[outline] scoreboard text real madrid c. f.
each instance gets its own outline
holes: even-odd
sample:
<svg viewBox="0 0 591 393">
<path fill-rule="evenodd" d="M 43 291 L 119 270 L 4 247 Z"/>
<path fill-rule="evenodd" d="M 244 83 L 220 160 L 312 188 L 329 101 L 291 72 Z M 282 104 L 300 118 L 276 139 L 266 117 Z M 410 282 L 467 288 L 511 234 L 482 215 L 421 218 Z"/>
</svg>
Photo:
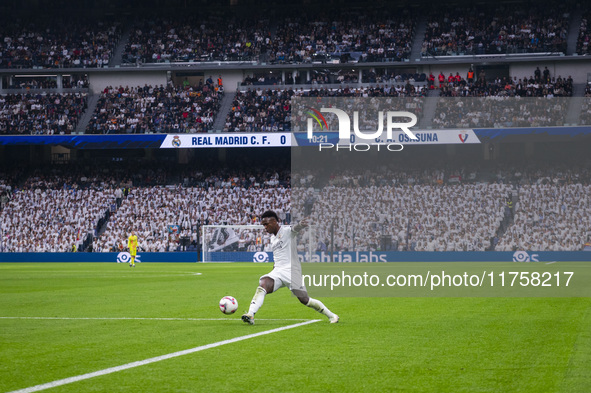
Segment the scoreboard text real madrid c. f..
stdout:
<svg viewBox="0 0 591 393">
<path fill-rule="evenodd" d="M 193 148 L 208 147 L 212 148 L 221 147 L 291 147 L 291 133 L 249 133 L 245 134 L 227 133 L 225 134 L 199 134 L 167 135 L 160 147 L 163 148 Z"/>
</svg>

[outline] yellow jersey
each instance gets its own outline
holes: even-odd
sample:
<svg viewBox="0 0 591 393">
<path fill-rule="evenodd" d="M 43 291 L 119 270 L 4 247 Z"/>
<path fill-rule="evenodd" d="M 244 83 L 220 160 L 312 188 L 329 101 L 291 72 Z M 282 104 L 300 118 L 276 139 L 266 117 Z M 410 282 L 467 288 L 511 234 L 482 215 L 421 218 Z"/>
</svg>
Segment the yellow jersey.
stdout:
<svg viewBox="0 0 591 393">
<path fill-rule="evenodd" d="M 137 249 L 137 236 L 135 235 L 131 235 L 128 239 L 128 247 L 131 253 L 131 251 L 134 251 L 134 253 Z"/>
</svg>

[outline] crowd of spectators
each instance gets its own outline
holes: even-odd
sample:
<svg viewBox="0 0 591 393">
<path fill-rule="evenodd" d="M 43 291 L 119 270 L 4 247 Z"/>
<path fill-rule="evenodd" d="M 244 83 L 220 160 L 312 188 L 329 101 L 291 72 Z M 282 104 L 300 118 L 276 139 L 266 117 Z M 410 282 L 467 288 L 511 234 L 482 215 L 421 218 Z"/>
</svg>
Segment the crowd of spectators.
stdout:
<svg viewBox="0 0 591 393">
<path fill-rule="evenodd" d="M 0 250 L 8 252 L 68 252 L 72 250 L 102 252 L 125 250 L 130 230 L 138 232 L 140 251 L 177 251 L 183 249 L 183 238 L 195 249 L 202 225 L 229 224 L 255 224 L 264 210 L 275 209 L 288 219 L 290 205 L 289 176 L 288 172 L 254 168 L 251 172 L 215 170 L 207 173 L 197 170 L 173 170 L 164 164 L 139 167 L 106 167 L 102 168 L 67 166 L 40 169 L 28 174 L 19 169 L 2 173 L 0 183 Z"/>
<path fill-rule="evenodd" d="M 543 251 L 576 251 L 582 249 L 582 244 L 591 240 L 591 228 L 588 214 L 591 208 L 588 191 L 591 184 L 591 162 L 587 159 L 576 159 L 516 166 L 508 164 L 498 166 L 493 175 L 493 180 L 514 185 L 512 199 L 515 203 L 509 222 L 502 223 L 504 229 L 499 232 L 500 236 L 493 239 L 496 251 L 538 250 Z"/>
<path fill-rule="evenodd" d="M 457 167 L 442 169 L 402 169 L 399 164 L 396 172 L 376 165 L 372 170 L 340 170 L 339 175 L 321 176 L 322 170 L 305 171 L 295 176 L 292 200 L 292 213 L 297 216 L 311 216 L 314 239 L 304 239 L 319 250 L 350 251 L 407 251 L 509 251 L 526 250 L 549 251 L 579 251 L 591 235 L 591 166 L 589 161 L 573 165 L 558 165 L 554 164 L 529 166 L 499 165 L 495 168 Z M 391 240 L 391 245 L 383 243 L 383 236 Z M 515 201 L 514 209 L 509 208 L 508 201 Z"/>
<path fill-rule="evenodd" d="M 548 101 L 541 99 L 524 99 L 518 100 L 508 97 L 493 96 L 473 99 L 451 98 L 440 98 L 432 123 L 434 128 L 492 128 L 515 127 L 538 127 L 563 126 L 569 101 L 565 100 Z"/>
<path fill-rule="evenodd" d="M 207 83 L 196 86 L 155 86 L 149 85 L 134 87 L 125 86 L 113 87 L 106 87 L 101 94 L 94 113 L 86 129 L 86 133 L 98 134 L 117 133 L 197 133 L 209 131 L 213 124 L 214 118 L 218 111 L 223 93 L 223 87 Z"/>
<path fill-rule="evenodd" d="M 564 78 L 560 75 L 556 76 L 552 76 L 547 66 L 542 70 L 537 66 L 532 75 L 521 78 L 508 76 L 504 77 L 487 78 L 485 72 L 481 71 L 477 77 L 472 69 L 469 69 L 465 78 L 457 71 L 455 75 L 452 73 L 447 77 L 441 72 L 436 79 L 432 73 L 429 78 L 431 84 L 439 83 L 440 92 L 440 96 L 451 97 L 484 97 L 488 96 L 511 97 L 544 97 L 548 98 L 559 97 L 568 97 L 572 96 L 573 90 L 573 80 L 571 76 Z"/>
<path fill-rule="evenodd" d="M 7 88 L 12 89 L 24 89 L 28 90 L 35 89 L 54 89 L 58 88 L 57 77 L 37 77 L 33 75 L 27 77 L 13 78 Z M 89 88 L 89 82 L 87 73 L 82 75 L 73 75 L 62 77 L 62 88 L 66 89 L 79 88 L 77 89 Z"/>
<path fill-rule="evenodd" d="M 314 85 L 337 84 L 346 85 L 357 84 L 359 81 L 359 72 L 352 70 L 341 69 L 339 70 L 311 70 L 309 79 L 303 78 L 299 72 L 293 73 L 286 73 L 284 79 L 277 73 L 270 73 L 266 75 L 259 75 L 247 76 L 241 84 L 243 86 L 254 86 L 259 85 L 263 86 L 274 85 L 296 85 L 303 84 Z M 402 72 L 398 70 L 380 70 L 370 69 L 362 71 L 362 83 L 381 84 L 402 84 L 418 82 L 427 82 L 427 75 L 423 73 Z"/>
<path fill-rule="evenodd" d="M 591 11 L 586 11 L 582 17 L 580 27 L 579 34 L 577 42 L 576 53 L 580 55 L 587 55 L 591 54 L 591 47 L 589 44 L 591 40 L 591 30 L 588 30 L 588 21 L 591 20 Z"/>
<path fill-rule="evenodd" d="M 62 80 L 62 88 L 79 88 L 81 89 L 90 87 L 89 79 L 88 78 L 88 74 L 77 75 L 75 74 L 69 77 L 64 77 Z"/>
<path fill-rule="evenodd" d="M 411 7 L 399 8 L 381 5 L 369 7 L 318 9 L 310 8 L 294 13 L 293 9 L 212 11 L 170 16 L 136 16 L 133 21 L 125 21 L 132 27 L 121 58 L 123 63 L 194 62 L 215 61 L 255 61 L 276 64 L 294 63 L 401 62 L 409 60 L 418 17 Z M 436 5 L 428 12 L 426 31 L 421 50 L 422 56 L 438 56 L 519 53 L 566 53 L 569 22 L 574 5 L 571 1 L 558 4 L 545 0 L 534 4 L 525 2 L 513 4 L 481 4 L 464 7 L 460 6 Z M 114 18 L 101 20 L 60 15 L 35 18 L 3 18 L 0 36 L 0 68 L 33 68 L 100 67 L 111 64 L 114 51 L 121 37 L 124 24 Z M 583 10 L 576 52 L 582 55 L 589 54 L 588 11 Z"/>
<path fill-rule="evenodd" d="M 557 4 L 547 1 L 539 3 L 490 5 L 475 5 L 471 7 L 454 7 L 450 10 L 445 4 L 435 8 L 429 17 L 422 49 L 422 56 L 476 55 L 481 54 L 556 52 L 566 53 L 569 17 L 569 9 L 566 3 Z"/>
<path fill-rule="evenodd" d="M 299 12 L 297 16 L 284 10 L 275 13 L 272 20 L 258 15 L 237 15 L 233 13 L 183 16 L 153 18 L 135 24 L 123 54 L 123 63 L 191 62 L 210 61 L 258 61 L 263 59 L 271 63 L 305 63 L 330 61 L 334 58 L 343 63 L 351 60 L 363 62 L 388 61 L 403 61 L 409 58 L 414 30 L 415 19 L 408 11 L 374 8 L 351 11 L 332 9 L 330 15 L 318 11 Z M 275 31 L 271 34 L 273 26 Z"/>
<path fill-rule="evenodd" d="M 280 22 L 273 40 L 269 58 L 270 63 L 300 63 L 323 62 L 331 61 L 335 57 L 340 62 L 346 62 L 352 59 L 360 62 L 403 61 L 408 59 L 410 55 L 415 20 L 408 11 L 384 9 L 377 7 L 370 10 L 366 8 L 362 10 L 340 10 L 330 9 L 330 16 L 319 12 L 302 13 L 297 16 L 291 16 Z"/>
<path fill-rule="evenodd" d="M 224 186 L 207 188 L 201 187 L 145 187 L 133 188 L 118 210 L 111 217 L 104 232 L 95 243 L 95 251 L 109 251 L 123 249 L 129 230 L 135 227 L 139 241 L 139 248 L 144 251 L 175 251 L 180 250 L 182 238 L 188 238 L 191 245 L 196 246 L 201 225 L 246 225 L 259 223 L 258 218 L 266 210 L 271 209 L 284 212 L 289 211 L 290 196 L 289 189 L 279 184 L 269 185 L 270 178 L 260 185 L 247 188 L 232 184 L 234 179 L 228 178 L 223 180 Z"/>
<path fill-rule="evenodd" d="M 424 73 L 401 72 L 396 70 L 385 70 L 384 72 L 378 73 L 375 70 L 372 69 L 365 71 L 364 70 L 363 75 L 362 82 L 367 83 L 402 83 L 411 82 L 409 83 L 418 82 L 428 82 L 427 75 Z"/>
<path fill-rule="evenodd" d="M 65 15 L 57 18 L 26 20 L 17 19 L 11 20 L 4 20 L 0 33 L 0 68 L 26 68 L 41 67 L 45 68 L 98 67 L 108 65 L 121 35 L 121 26 L 118 22 L 101 20 L 97 21 L 86 18 L 73 18 Z"/>
<path fill-rule="evenodd" d="M 224 132 L 287 132 L 291 130 L 291 124 L 290 126 L 291 99 L 296 93 L 291 89 L 265 89 L 257 88 L 244 91 L 238 91 L 234 98 L 231 109 L 227 116 L 224 128 Z"/>
<path fill-rule="evenodd" d="M 28 78 L 24 79 L 20 79 L 14 80 L 12 82 L 8 87 L 10 89 L 24 89 L 28 90 L 35 89 L 53 89 L 57 88 L 57 80 L 54 78 L 42 78 L 44 79 L 36 78 Z"/>
<path fill-rule="evenodd" d="M 393 171 L 382 168 L 383 173 L 378 169 L 372 174 L 368 171 L 346 171 L 330 178 L 326 185 L 310 193 L 294 188 L 293 207 L 294 215 L 307 209 L 301 205 L 314 201 L 311 213 L 316 238 L 312 243 L 330 248 L 331 228 L 334 222 L 334 251 L 483 251 L 491 247 L 491 241 L 504 217 L 504 200 L 512 186 L 504 183 L 467 181 L 468 175 L 462 181 L 460 174 L 463 170 L 446 171 L 442 169 L 423 170 Z M 303 176 L 304 181 L 298 181 L 304 190 L 313 190 L 308 183 L 314 181 L 313 176 Z M 391 239 L 391 248 L 384 249 L 383 236 Z"/>
<path fill-rule="evenodd" d="M 74 131 L 82 114 L 87 107 L 87 93 L 68 93 L 64 94 L 52 93 L 34 93 L 28 92 L 21 94 L 14 94 L 0 95 L 0 134 L 14 134 L 18 135 L 29 134 L 39 135 L 68 134 Z"/>
<path fill-rule="evenodd" d="M 123 62 L 130 63 L 189 62 L 212 61 L 245 61 L 258 60 L 260 55 L 265 53 L 270 41 L 269 34 L 269 21 L 263 18 L 216 14 L 205 17 L 201 15 L 196 16 L 192 15 L 186 16 L 176 15 L 172 18 L 161 17 L 145 20 L 132 28 L 130 37 L 123 54 Z"/>
<path fill-rule="evenodd" d="M 582 104 L 582 110 L 579 121 L 579 125 L 591 125 L 591 85 L 587 84 L 585 88 L 584 98 Z"/>
<path fill-rule="evenodd" d="M 138 233 L 140 251 L 172 251 L 197 250 L 202 225 L 237 225 L 258 224 L 261 213 L 268 209 L 276 210 L 284 222 L 309 216 L 314 231 L 306 233 L 301 248 L 310 243 L 315 248 L 338 251 L 485 251 L 547 250 L 560 251 L 580 250 L 591 234 L 591 167 L 588 162 L 573 166 L 514 166 L 501 164 L 495 169 L 467 166 L 417 167 L 396 165 L 396 170 L 379 165 L 371 171 L 344 169 L 335 175 L 323 176 L 305 172 L 293 178 L 293 195 L 288 172 L 263 169 L 251 171 L 213 170 L 209 172 L 188 169 L 175 174 L 165 168 L 145 167 L 137 170 L 76 168 L 38 170 L 22 179 L 24 172 L 3 173 L 0 182 L 0 247 L 4 252 L 67 252 L 74 246 L 79 250 L 99 252 L 124 251 L 130 230 Z M 236 241 L 242 237 L 241 250 L 264 251 L 269 238 L 238 233 Z M 507 200 L 515 200 L 515 208 L 508 213 Z M 384 243 L 384 236 L 392 241 Z"/>
<path fill-rule="evenodd" d="M 103 187 L 83 177 L 82 187 L 70 177 L 59 175 L 40 175 L 32 174 L 22 184 L 7 186 L 1 198 L 2 206 L 0 213 L 0 248 L 5 252 L 69 252 L 90 244 L 101 220 L 105 219 L 115 200 L 113 189 Z"/>
<path fill-rule="evenodd" d="M 266 75 L 250 76 L 245 77 L 241 84 L 242 86 L 265 85 L 295 85 L 306 84 L 310 85 L 337 84 L 356 84 L 359 80 L 359 73 L 351 70 L 340 69 L 335 71 L 325 70 L 311 70 L 309 77 L 304 78 L 301 73 L 297 72 L 294 73 L 290 72 L 285 73 L 284 81 L 280 74 L 276 73 L 270 73 Z"/>
<path fill-rule="evenodd" d="M 423 104 L 422 100 L 427 91 L 426 87 L 416 86 L 409 83 L 405 85 L 379 85 L 368 87 L 353 87 L 345 86 L 341 88 L 292 88 L 288 87 L 284 88 L 267 89 L 257 88 L 237 92 L 224 127 L 224 132 L 291 132 L 292 115 L 291 110 L 291 101 L 292 97 L 313 98 L 366 98 L 370 97 L 383 98 L 405 98 L 404 102 L 398 100 L 398 105 L 403 105 L 405 109 L 412 109 L 417 115 L 421 113 Z M 295 121 L 301 122 L 301 114 L 295 114 Z"/>
<path fill-rule="evenodd" d="M 581 245 L 588 241 L 591 234 L 591 185 L 578 183 L 558 184 L 548 182 L 521 186 L 519 190 L 519 200 L 515 208 L 514 222 L 500 238 L 495 250 L 500 251 L 533 250 L 558 251 L 574 251 L 581 250 Z"/>
<path fill-rule="evenodd" d="M 560 98 L 572 96 L 573 88 L 573 80 L 570 76 L 567 78 L 551 76 L 547 66 L 543 71 L 537 66 L 532 76 L 520 78 L 514 77 L 498 77 L 489 82 L 483 72 L 477 78 L 471 68 L 466 79 L 457 72 L 446 77 L 441 72 L 437 79 L 439 83 L 440 97 L 433 120 L 433 126 L 439 128 L 511 127 L 552 126 L 563 125 L 569 101 Z M 436 84 L 434 74 L 429 77 L 432 84 Z M 461 99 L 467 97 L 477 99 Z"/>
</svg>

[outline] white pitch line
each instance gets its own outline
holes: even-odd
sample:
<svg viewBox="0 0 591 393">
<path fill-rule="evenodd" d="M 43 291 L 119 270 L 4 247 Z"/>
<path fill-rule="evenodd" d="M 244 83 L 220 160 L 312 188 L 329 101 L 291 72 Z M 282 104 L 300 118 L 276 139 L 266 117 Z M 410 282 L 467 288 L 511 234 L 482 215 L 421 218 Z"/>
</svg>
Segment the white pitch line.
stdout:
<svg viewBox="0 0 591 393">
<path fill-rule="evenodd" d="M 12 319 L 35 320 L 144 320 L 167 321 L 241 321 L 241 319 L 235 318 L 160 318 L 138 317 L 25 317 L 0 317 L 0 319 Z M 269 319 L 257 318 L 258 321 L 312 321 L 308 319 Z"/>
<path fill-rule="evenodd" d="M 547 265 L 551 264 L 556 263 L 556 261 L 553 261 L 545 263 Z"/>
<path fill-rule="evenodd" d="M 95 372 L 84 374 L 55 381 L 9 392 L 7 393 L 30 393 L 48 389 L 76 382 L 125 370 L 165 360 L 225 345 L 273 333 L 298 327 L 321 321 L 319 320 L 308 320 L 308 321 L 282 327 L 234 338 L 213 343 L 156 357 L 151 358 L 101 370 Z"/>
</svg>

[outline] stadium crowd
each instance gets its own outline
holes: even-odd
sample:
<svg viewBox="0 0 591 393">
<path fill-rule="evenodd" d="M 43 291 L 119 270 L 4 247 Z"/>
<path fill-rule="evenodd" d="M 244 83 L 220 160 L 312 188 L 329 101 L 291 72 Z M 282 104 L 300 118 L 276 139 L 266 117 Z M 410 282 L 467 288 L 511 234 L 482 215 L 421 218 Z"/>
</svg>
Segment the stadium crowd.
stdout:
<svg viewBox="0 0 591 393">
<path fill-rule="evenodd" d="M 284 171 L 254 170 L 247 173 L 242 171 L 230 172 L 219 170 L 208 173 L 193 170 L 179 171 L 168 170 L 165 164 L 157 167 L 148 165 L 137 169 L 116 167 L 100 169 L 69 167 L 40 170 L 28 175 L 19 169 L 3 173 L 0 183 L 0 250 L 8 252 L 69 252 L 74 245 L 80 251 L 106 252 L 126 250 L 127 238 L 132 229 L 138 233 L 140 251 L 185 251 L 189 245 L 196 250 L 201 225 L 228 224 L 252 224 L 258 222 L 260 214 L 267 209 L 274 209 L 289 221 L 290 198 L 288 173 Z"/>
<path fill-rule="evenodd" d="M 54 89 L 58 88 L 57 77 L 37 77 L 33 75 L 32 76 L 15 78 L 9 81 L 7 88 L 10 89 L 24 89 L 28 90 L 37 89 Z M 88 74 L 74 75 L 64 76 L 62 79 L 62 88 L 67 89 L 71 89 L 75 88 L 78 89 L 89 88 Z"/>
<path fill-rule="evenodd" d="M 498 77 L 493 80 L 487 80 L 485 73 L 481 72 L 476 78 L 472 69 L 468 70 L 466 79 L 457 72 L 454 76 L 451 72 L 447 78 L 441 72 L 438 77 L 440 92 L 440 96 L 449 97 L 483 97 L 488 96 L 511 97 L 544 97 L 548 98 L 559 97 L 568 97 L 572 96 L 573 90 L 573 80 L 571 76 L 564 78 L 560 75 L 557 77 L 552 77 L 546 66 L 543 71 L 537 66 L 532 75 L 519 78 L 516 76 L 512 77 Z M 431 74 L 429 78 L 433 80 L 436 78 Z"/>
<path fill-rule="evenodd" d="M 121 18 L 107 18 L 69 17 L 65 15 L 46 15 L 41 18 L 3 17 L 0 35 L 0 68 L 34 68 L 101 67 L 112 63 L 114 52 L 126 25 L 132 26 L 120 60 L 124 63 L 251 61 L 279 64 L 369 62 L 404 62 L 409 60 L 419 15 L 410 7 L 399 8 L 380 4 L 369 7 L 334 7 L 330 10 L 313 8 L 294 8 L 223 10 L 151 15 L 138 14 L 122 23 Z M 569 22 L 576 6 L 573 2 L 554 3 L 545 0 L 534 3 L 488 4 L 449 7 L 445 4 L 434 4 L 421 12 L 427 14 L 427 25 L 421 49 L 422 56 L 440 56 L 519 53 L 566 53 Z M 583 16 L 579 29 L 576 53 L 583 55 L 589 54 L 587 24 L 589 13 L 583 6 Z"/>
<path fill-rule="evenodd" d="M 90 242 L 100 221 L 104 219 L 112 204 L 116 200 L 112 189 L 97 189 L 93 187 L 79 188 L 76 183 L 71 184 L 63 183 L 63 179 L 54 177 L 49 179 L 33 176 L 20 187 L 10 188 L 2 198 L 4 200 L 0 214 L 1 249 L 6 252 L 72 252 L 72 247 L 81 248 L 85 242 Z"/>
<path fill-rule="evenodd" d="M 240 91 L 236 93 L 231 109 L 227 116 L 224 128 L 224 132 L 287 132 L 291 131 L 292 116 L 299 118 L 298 114 L 292 115 L 291 110 L 291 99 L 295 97 L 310 98 L 360 98 L 364 97 L 391 98 L 405 98 L 404 102 L 400 101 L 396 104 L 402 105 L 407 109 L 413 109 L 415 113 L 421 114 L 423 104 L 422 99 L 426 94 L 426 87 L 415 86 L 408 83 L 404 85 L 378 85 L 370 87 L 353 87 L 345 86 L 341 88 L 313 88 L 309 89 L 288 87 L 284 88 L 266 89 L 259 88 Z"/>
<path fill-rule="evenodd" d="M 586 11 L 582 17 L 577 44 L 576 53 L 580 55 L 587 55 L 591 54 L 591 47 L 589 44 L 591 40 L 591 30 L 588 30 L 588 23 L 591 18 L 591 11 Z"/>
<path fill-rule="evenodd" d="M 342 62 L 347 62 L 351 57 L 360 62 L 403 61 L 409 59 L 414 30 L 415 18 L 407 11 L 384 9 L 379 7 L 370 9 L 366 8 L 361 10 L 349 11 L 342 9 L 332 9 L 330 15 L 316 12 L 301 13 L 297 16 L 292 15 L 278 22 L 277 32 L 273 38 L 269 59 L 270 63 L 310 63 L 315 61 L 324 62 L 331 61 L 334 56 Z"/>
<path fill-rule="evenodd" d="M 560 98 L 572 96 L 573 86 L 573 78 L 552 77 L 547 67 L 542 71 L 538 66 L 531 76 L 518 79 L 514 77 L 498 78 L 491 82 L 487 81 L 485 75 L 475 76 L 471 68 L 468 72 L 468 78 L 463 78 L 457 71 L 456 75 L 450 74 L 446 79 L 441 73 L 438 79 L 440 83 L 440 97 L 433 120 L 433 126 L 443 128 L 505 127 L 558 126 L 563 125 L 569 101 Z M 465 97 L 477 99 L 461 99 Z M 431 74 L 430 78 L 435 79 Z"/>
<path fill-rule="evenodd" d="M 88 18 L 72 18 L 65 15 L 44 19 L 39 17 L 34 20 L 20 19 L 4 19 L 0 35 L 0 68 L 27 68 L 40 67 L 44 68 L 99 67 L 109 64 L 115 48 L 121 36 L 121 25 L 111 20 L 88 20 Z"/>
<path fill-rule="evenodd" d="M 269 21 L 259 17 L 254 16 L 250 18 L 243 16 L 208 14 L 208 16 L 176 15 L 172 18 L 159 17 L 145 20 L 132 28 L 132 32 L 123 54 L 123 62 L 134 63 L 183 62 L 218 61 L 237 61 L 258 60 L 260 55 L 265 53 L 270 40 L 269 35 Z"/>
<path fill-rule="evenodd" d="M 568 25 L 570 15 L 567 3 L 557 4 L 548 1 L 523 4 L 474 5 L 469 7 L 454 7 L 450 9 L 445 5 L 434 7 L 429 18 L 422 48 L 422 56 L 440 56 L 463 55 L 496 54 L 507 53 L 566 52 Z"/>
<path fill-rule="evenodd" d="M 330 177 L 322 176 L 322 169 L 295 175 L 292 202 L 293 215 L 313 217 L 314 239 L 305 238 L 304 243 L 309 242 L 324 250 L 331 248 L 331 227 L 334 223 L 334 251 L 392 250 L 425 251 L 507 251 L 528 250 L 551 251 L 577 251 L 591 238 L 591 161 L 570 166 L 550 165 L 536 167 L 501 165 L 491 170 L 475 167 L 458 167 L 446 169 L 399 170 L 343 171 Z M 381 239 L 384 235 L 393 241 L 385 247 Z M 359 219 L 361 211 L 364 217 L 372 217 L 367 220 Z M 508 201 L 515 202 L 514 208 L 509 207 Z"/>
<path fill-rule="evenodd" d="M 528 250 L 567 251 L 580 250 L 582 244 L 588 241 L 591 234 L 591 185 L 578 183 L 562 184 L 554 184 L 550 182 L 525 185 L 519 188 L 519 201 L 516 206 L 514 222 L 500 239 L 495 249 L 499 251 Z"/>
<path fill-rule="evenodd" d="M 591 85 L 587 84 L 585 88 L 584 98 L 581 107 L 581 112 L 579 120 L 580 125 L 591 125 Z"/>
<path fill-rule="evenodd" d="M 407 11 L 384 9 L 358 10 L 351 12 L 334 8 L 329 16 L 323 12 L 299 12 L 297 16 L 286 10 L 278 10 L 272 18 L 255 15 L 236 15 L 232 13 L 215 13 L 211 14 L 153 18 L 135 23 L 122 57 L 124 63 L 190 62 L 213 61 L 267 61 L 272 64 L 324 62 L 331 61 L 333 56 L 345 62 L 351 59 L 362 62 L 387 61 L 403 61 L 409 58 L 415 19 Z"/>
<path fill-rule="evenodd" d="M 216 114 L 219 109 L 221 99 L 223 95 L 223 87 L 217 87 L 206 83 L 195 87 L 188 87 L 167 85 L 153 86 L 149 85 L 133 87 L 126 86 L 112 87 L 106 87 L 101 94 L 94 113 L 86 129 L 86 133 L 96 134 L 117 133 L 144 133 L 148 132 L 163 133 L 193 133 L 206 132 L 211 129 Z"/>
<path fill-rule="evenodd" d="M 135 228 L 138 235 L 140 249 L 144 251 L 180 251 L 180 239 L 187 238 L 193 246 L 196 246 L 201 225 L 245 225 L 257 223 L 259 216 L 266 210 L 289 211 L 290 194 L 289 189 L 268 179 L 266 184 L 247 188 L 232 184 L 232 179 L 228 178 L 223 181 L 224 185 L 218 188 L 188 187 L 145 187 L 133 189 L 108 222 L 105 231 L 95 242 L 95 251 L 107 251 L 123 249 L 129 229 Z"/>
<path fill-rule="evenodd" d="M 14 94 L 0 95 L 0 134 L 31 134 L 38 135 L 69 134 L 74 131 L 83 112 L 87 107 L 87 93 L 35 93 L 27 92 L 22 94 Z"/>
<path fill-rule="evenodd" d="M 174 173 L 165 168 L 145 167 L 138 170 L 74 168 L 36 172 L 27 176 L 20 170 L 3 174 L 0 183 L 0 246 L 3 251 L 65 252 L 76 246 L 79 250 L 101 252 L 124 250 L 130 229 L 138 232 L 140 251 L 181 251 L 198 248 L 201 225 L 236 225 L 257 224 L 261 213 L 268 209 L 276 210 L 286 222 L 306 216 L 312 217 L 313 239 L 304 238 L 315 247 L 330 249 L 331 226 L 334 222 L 334 251 L 371 250 L 452 251 L 579 250 L 591 234 L 591 165 L 584 163 L 571 168 L 556 165 L 545 167 L 500 166 L 489 170 L 460 166 L 407 169 L 398 164 L 396 172 L 380 166 L 374 173 L 344 169 L 337 175 L 322 178 L 311 173 L 294 176 L 294 190 L 290 188 L 289 173 L 261 169 L 253 172 L 218 170 L 207 171 L 187 170 Z M 268 239 L 250 236 L 242 242 L 241 249 L 264 250 Z M 515 201 L 515 209 L 507 209 L 508 199 Z M 382 243 L 383 235 L 391 239 L 391 245 Z M 373 219 L 360 220 L 360 213 Z"/>
<path fill-rule="evenodd" d="M 509 127 L 524 127 L 557 126 L 563 125 L 568 104 L 567 100 L 551 101 L 539 99 L 528 99 L 517 101 L 509 97 L 497 97 L 493 96 L 474 99 L 450 98 L 440 98 L 433 121 L 433 126 L 437 128 L 479 128 L 492 127 L 496 128 Z"/>
<path fill-rule="evenodd" d="M 307 203 L 317 239 L 312 242 L 330 248 L 331 228 L 334 222 L 334 251 L 408 250 L 413 251 L 483 251 L 491 247 L 491 241 L 504 218 L 505 198 L 512 188 L 510 184 L 461 181 L 460 170 L 449 172 L 439 169 L 425 170 L 393 171 L 382 168 L 381 172 L 369 175 L 367 171 L 346 171 L 329 179 L 325 186 L 316 191 L 310 191 L 319 186 L 314 175 L 305 175 L 295 182 L 305 191 L 294 189 L 293 208 L 294 214 L 304 214 Z M 391 248 L 384 250 L 381 239 L 384 235 L 393 240 Z M 360 214 L 373 219 L 360 219 Z"/>
</svg>

